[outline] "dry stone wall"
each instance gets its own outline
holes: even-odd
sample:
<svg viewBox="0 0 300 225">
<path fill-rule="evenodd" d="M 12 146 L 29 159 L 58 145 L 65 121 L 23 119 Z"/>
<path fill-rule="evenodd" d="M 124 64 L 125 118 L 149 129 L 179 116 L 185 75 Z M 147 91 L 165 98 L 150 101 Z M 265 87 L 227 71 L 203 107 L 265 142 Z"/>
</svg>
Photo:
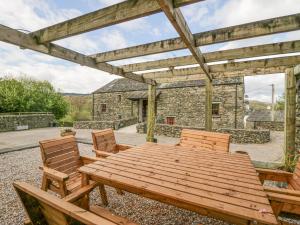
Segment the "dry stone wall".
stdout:
<svg viewBox="0 0 300 225">
<path fill-rule="evenodd" d="M 73 127 L 76 129 L 105 129 L 110 128 L 116 130 L 120 129 L 120 128 L 135 124 L 137 123 L 137 118 L 133 117 L 134 118 L 122 119 L 124 120 L 106 121 L 78 121 L 74 122 Z"/>
<path fill-rule="evenodd" d="M 255 143 L 259 144 L 266 143 L 270 141 L 270 130 L 258 130 L 240 129 L 224 128 L 220 128 L 218 129 L 214 129 L 214 131 L 218 132 L 231 134 L 231 142 L 234 143 L 244 143 L 251 144 Z M 179 138 L 181 134 L 182 129 L 186 128 L 189 129 L 204 130 L 204 128 L 202 127 L 183 126 L 173 125 L 161 124 L 157 123 L 155 127 L 155 134 L 157 135 L 161 135 L 171 137 L 175 137 Z M 137 126 L 137 133 L 146 133 L 146 124 L 144 123 L 139 123 Z"/>
<path fill-rule="evenodd" d="M 50 113 L 46 114 L 42 113 L 37 113 L 35 114 L 18 114 L 20 115 L 12 114 L 1 114 L 0 117 L 0 132 L 11 131 L 15 131 L 19 127 L 24 127 L 24 128 L 28 126 L 28 129 L 39 128 L 48 127 L 53 125 L 55 120 L 55 119 L 54 115 Z"/>
</svg>

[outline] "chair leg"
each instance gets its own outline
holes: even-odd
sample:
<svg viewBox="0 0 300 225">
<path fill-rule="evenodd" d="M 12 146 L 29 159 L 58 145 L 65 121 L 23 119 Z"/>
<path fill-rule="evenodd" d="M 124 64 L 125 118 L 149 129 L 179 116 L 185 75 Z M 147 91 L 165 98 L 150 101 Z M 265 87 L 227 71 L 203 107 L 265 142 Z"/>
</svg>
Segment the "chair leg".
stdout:
<svg viewBox="0 0 300 225">
<path fill-rule="evenodd" d="M 47 177 L 48 176 L 43 175 L 42 179 L 42 183 L 41 188 L 42 190 L 47 191 L 49 189 L 50 181 Z"/>
<path fill-rule="evenodd" d="M 103 184 L 100 184 L 99 187 L 99 191 L 101 196 L 102 202 L 106 207 L 108 205 L 108 201 L 106 192 L 105 188 Z"/>
</svg>

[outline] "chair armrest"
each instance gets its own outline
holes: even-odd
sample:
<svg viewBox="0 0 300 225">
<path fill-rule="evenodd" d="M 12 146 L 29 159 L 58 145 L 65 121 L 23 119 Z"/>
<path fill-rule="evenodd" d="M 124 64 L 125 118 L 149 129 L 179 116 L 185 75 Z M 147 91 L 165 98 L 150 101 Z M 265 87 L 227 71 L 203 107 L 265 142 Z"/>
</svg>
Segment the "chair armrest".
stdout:
<svg viewBox="0 0 300 225">
<path fill-rule="evenodd" d="M 93 148 L 93 152 L 97 153 L 96 154 L 96 157 L 105 158 L 114 154 L 114 153 L 107 152 L 94 149 Z"/>
<path fill-rule="evenodd" d="M 300 197 L 298 196 L 289 195 L 285 194 L 281 194 L 272 192 L 267 192 L 268 199 L 271 201 L 282 202 L 282 203 L 286 203 L 294 205 L 296 205 L 300 206 Z"/>
<path fill-rule="evenodd" d="M 117 144 L 117 147 L 118 151 L 123 151 L 134 147 L 136 146 L 124 144 Z"/>
<path fill-rule="evenodd" d="M 260 181 L 262 182 L 266 180 L 276 181 L 283 182 L 288 182 L 288 181 L 293 175 L 293 173 L 291 173 L 284 171 L 280 170 L 262 169 L 256 168 L 256 172 L 258 173 Z"/>
<path fill-rule="evenodd" d="M 68 179 L 70 177 L 66 174 L 58 171 L 45 166 L 41 167 L 40 167 L 43 171 L 45 175 L 49 178 L 51 178 L 58 181 L 64 181 Z"/>
<path fill-rule="evenodd" d="M 65 201 L 70 202 L 72 203 L 77 201 L 77 200 L 81 198 L 92 191 L 98 184 L 99 183 L 94 182 L 90 184 L 80 188 L 63 198 Z"/>
<path fill-rule="evenodd" d="M 80 156 L 80 158 L 82 161 L 84 165 L 92 163 L 96 161 L 101 160 L 97 157 L 91 156 Z"/>
<path fill-rule="evenodd" d="M 287 189 L 283 188 L 279 188 L 275 187 L 264 186 L 264 190 L 267 194 L 272 193 L 283 194 L 293 196 L 300 197 L 300 191 L 296 190 Z"/>
</svg>

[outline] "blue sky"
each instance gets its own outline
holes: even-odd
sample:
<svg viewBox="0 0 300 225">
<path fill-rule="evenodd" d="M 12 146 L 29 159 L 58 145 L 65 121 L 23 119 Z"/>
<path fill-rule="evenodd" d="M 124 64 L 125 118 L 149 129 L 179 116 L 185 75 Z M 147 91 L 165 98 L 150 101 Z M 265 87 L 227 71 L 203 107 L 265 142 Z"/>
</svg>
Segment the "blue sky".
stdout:
<svg viewBox="0 0 300 225">
<path fill-rule="evenodd" d="M 48 80 L 58 89 L 65 92 L 89 93 L 117 77 L 103 72 L 88 68 L 48 56 L 26 50 L 21 50 L 17 47 L 0 42 L 0 62 L 1 76 L 7 75 L 20 76 L 25 74 L 34 78 Z M 300 12 L 300 0 L 208 0 L 187 6 L 182 7 L 182 11 L 193 33 L 259 20 L 292 14 Z M 90 54 L 127 47 L 170 38 L 179 37 L 167 19 L 162 13 L 153 15 L 94 31 L 54 42 L 85 54 Z M 74 1 L 66 0 L 11 0 L 0 6 L 0 23 L 13 28 L 34 31 L 47 26 L 120 2 L 116 0 L 78 0 Z M 283 75 L 276 75 L 268 76 L 267 82 L 263 85 L 262 76 L 246 77 L 246 92 L 250 98 L 266 101 L 270 100 L 269 84 L 274 83 L 277 96 L 283 93 L 284 82 Z M 300 31 L 284 34 L 274 35 L 257 38 L 201 47 L 202 52 L 226 49 L 291 40 L 298 40 L 300 36 Z M 190 54 L 186 49 L 172 52 L 153 55 L 112 62 L 115 65 L 180 56 Z"/>
</svg>

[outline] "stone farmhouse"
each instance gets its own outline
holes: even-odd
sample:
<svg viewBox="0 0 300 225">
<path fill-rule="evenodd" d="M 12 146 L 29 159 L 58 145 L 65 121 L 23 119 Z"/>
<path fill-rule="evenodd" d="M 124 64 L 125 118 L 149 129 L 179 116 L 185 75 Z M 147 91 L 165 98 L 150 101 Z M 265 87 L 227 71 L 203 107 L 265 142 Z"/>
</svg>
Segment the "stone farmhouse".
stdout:
<svg viewBox="0 0 300 225">
<path fill-rule="evenodd" d="M 93 92 L 93 116 L 94 121 L 118 121 L 123 124 L 122 126 L 145 122 L 147 115 L 147 94 L 148 87 L 146 84 L 122 78 L 114 80 L 101 88 Z M 167 83 L 158 85 L 156 96 L 156 122 L 160 124 L 165 124 L 183 126 L 189 126 L 203 128 L 205 121 L 205 84 L 204 80 L 198 80 L 196 81 L 180 81 L 172 83 Z M 213 121 L 213 126 L 221 128 L 243 128 L 244 108 L 244 81 L 243 77 L 233 78 L 213 81 L 213 101 L 212 105 Z"/>
</svg>

